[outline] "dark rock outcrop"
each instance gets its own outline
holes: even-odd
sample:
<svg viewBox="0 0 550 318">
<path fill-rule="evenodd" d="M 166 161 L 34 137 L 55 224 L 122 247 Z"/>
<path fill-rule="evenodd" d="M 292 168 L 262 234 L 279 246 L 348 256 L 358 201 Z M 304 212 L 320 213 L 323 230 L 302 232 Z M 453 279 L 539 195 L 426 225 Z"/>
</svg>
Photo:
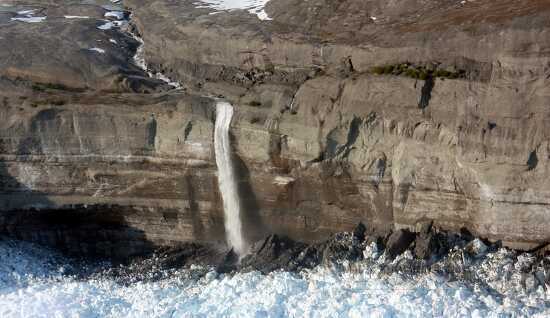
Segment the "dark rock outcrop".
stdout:
<svg viewBox="0 0 550 318">
<path fill-rule="evenodd" d="M 414 253 L 417 258 L 428 260 L 431 256 L 437 256 L 441 255 L 446 252 L 447 242 L 447 237 L 444 235 L 435 231 L 434 231 L 432 223 L 424 223 L 421 228 L 417 235 L 415 240 Z"/>
<path fill-rule="evenodd" d="M 263 240 L 257 242 L 252 246 L 250 254 L 242 258 L 240 266 L 243 268 L 248 268 L 267 273 L 277 269 L 282 269 L 291 271 L 295 271 L 308 266 L 307 264 L 318 265 L 316 255 L 312 255 L 311 251 L 307 251 L 306 244 L 296 242 L 286 237 L 281 237 L 277 235 L 271 235 Z"/>
<path fill-rule="evenodd" d="M 386 243 L 386 249 L 390 258 L 394 258 L 408 249 L 415 239 L 415 234 L 405 229 L 399 229 L 401 230 L 394 231 L 389 237 Z"/>
</svg>

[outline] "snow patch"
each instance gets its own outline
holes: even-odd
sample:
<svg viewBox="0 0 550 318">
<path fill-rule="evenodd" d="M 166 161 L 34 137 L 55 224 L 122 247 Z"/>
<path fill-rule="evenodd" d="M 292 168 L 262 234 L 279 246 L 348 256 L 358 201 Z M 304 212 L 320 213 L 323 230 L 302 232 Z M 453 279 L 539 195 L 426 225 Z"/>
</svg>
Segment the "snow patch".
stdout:
<svg viewBox="0 0 550 318">
<path fill-rule="evenodd" d="M 132 34 L 133 38 L 140 43 L 139 47 L 137 48 L 136 53 L 133 58 L 135 64 L 143 70 L 151 77 L 159 79 L 163 81 L 174 88 L 174 89 L 178 89 L 183 88 L 179 82 L 173 81 L 168 77 L 162 73 L 158 72 L 154 73 L 149 70 L 146 62 L 144 56 L 144 43 L 142 39 L 134 34 Z"/>
<path fill-rule="evenodd" d="M 19 11 L 18 10 L 17 15 L 33 15 L 36 10 L 34 9 L 30 10 L 27 10 Z"/>
<path fill-rule="evenodd" d="M 34 10 L 25 10 L 19 11 L 17 12 L 17 16 L 13 18 L 11 18 L 11 21 L 16 21 L 30 23 L 36 23 L 43 22 L 48 17 L 44 16 L 34 16 L 36 10 L 32 9 Z"/>
<path fill-rule="evenodd" d="M 65 15 L 64 18 L 69 19 L 88 19 L 91 17 L 87 16 L 83 16 L 69 15 Z"/>
<path fill-rule="evenodd" d="M 265 5 L 270 0 L 203 0 L 194 4 L 202 4 L 197 7 L 202 7 L 211 8 L 217 10 L 246 10 L 250 13 L 255 15 L 261 20 L 272 20 L 265 11 Z"/>
<path fill-rule="evenodd" d="M 108 11 L 110 12 L 106 12 L 104 16 L 107 18 L 109 17 L 114 18 L 118 20 L 123 20 L 125 15 L 124 12 L 120 11 Z"/>
<path fill-rule="evenodd" d="M 87 50 L 95 52 L 102 54 L 105 54 L 106 51 L 103 49 L 95 47 L 90 48 Z"/>
<path fill-rule="evenodd" d="M 113 28 L 114 26 L 115 25 L 111 22 L 106 22 L 108 23 L 105 23 L 97 27 L 98 29 L 103 30 L 109 30 Z"/>
<path fill-rule="evenodd" d="M 29 23 L 37 23 L 42 22 L 47 18 L 44 16 L 42 17 L 19 17 L 11 18 L 12 21 L 17 21 Z"/>
<path fill-rule="evenodd" d="M 109 21 L 97 27 L 98 29 L 103 30 L 109 30 L 116 27 L 120 27 L 124 25 L 125 23 L 125 21 Z"/>
<path fill-rule="evenodd" d="M 286 185 L 290 183 L 295 181 L 295 179 L 291 177 L 281 176 L 275 176 L 274 180 L 274 184 L 281 185 Z"/>
</svg>

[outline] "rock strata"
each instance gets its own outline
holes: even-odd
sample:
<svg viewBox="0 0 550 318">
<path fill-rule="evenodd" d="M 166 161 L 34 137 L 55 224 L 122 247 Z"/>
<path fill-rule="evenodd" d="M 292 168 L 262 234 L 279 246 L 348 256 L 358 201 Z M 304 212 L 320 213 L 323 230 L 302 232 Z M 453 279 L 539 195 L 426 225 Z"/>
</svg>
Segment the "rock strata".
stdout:
<svg viewBox="0 0 550 318">
<path fill-rule="evenodd" d="M 4 234 L 56 246 L 76 254 L 86 251 L 99 255 L 130 257 L 142 252 L 189 243 L 224 246 L 223 210 L 217 183 L 213 146 L 214 98 L 225 98 L 236 107 L 230 130 L 243 208 L 241 214 L 246 239 L 253 243 L 274 232 L 266 251 L 254 257 L 288 264 L 303 251 L 301 243 L 273 254 L 286 238 L 310 245 L 298 268 L 336 258 L 359 257 L 361 249 L 349 249 L 333 236 L 362 222 L 369 228 L 356 232 L 350 240 L 388 248 L 394 256 L 407 249 L 427 262 L 435 251 L 449 249 L 440 236 L 420 224 L 456 233 L 465 228 L 475 236 L 518 249 L 533 250 L 550 242 L 549 142 L 550 6 L 547 1 L 468 1 L 464 3 L 440 0 L 391 2 L 354 0 L 334 1 L 271 0 L 264 9 L 272 20 L 262 21 L 245 10 L 215 13 L 190 1 L 152 0 L 125 0 L 121 6 L 105 1 L 44 1 L 37 5 L 13 0 L 0 10 L 0 64 L 0 231 Z M 34 24 L 12 19 L 28 8 L 47 18 Z M 138 66 L 134 57 L 140 42 L 133 35 L 141 35 L 148 72 Z M 179 90 L 152 75 L 158 71 L 183 85 Z M 118 20 L 115 10 L 132 21 Z M 106 22 L 121 25 L 106 28 Z"/>
<path fill-rule="evenodd" d="M 546 166 L 546 137 L 548 62 L 548 4 L 542 1 L 505 2 L 483 1 L 456 3 L 435 0 L 426 2 L 406 1 L 391 5 L 384 1 L 341 1 L 337 5 L 326 1 L 270 1 L 265 10 L 273 20 L 264 22 L 245 12 L 211 14 L 213 9 L 195 7 L 190 3 L 163 1 L 128 0 L 124 3 L 132 10 L 135 24 L 146 41 L 145 52 L 153 66 L 181 80 L 189 90 L 224 96 L 236 106 L 238 115 L 233 127 L 237 152 L 249 171 L 249 179 L 261 218 L 276 232 L 302 239 L 318 240 L 335 230 L 349 230 L 361 220 L 384 231 L 396 227 L 416 231 L 417 222 L 433 221 L 437 226 L 456 231 L 466 227 L 474 233 L 516 248 L 529 249 L 550 239 L 545 225 L 549 223 Z M 167 37 L 163 30 L 176 24 Z"/>
</svg>

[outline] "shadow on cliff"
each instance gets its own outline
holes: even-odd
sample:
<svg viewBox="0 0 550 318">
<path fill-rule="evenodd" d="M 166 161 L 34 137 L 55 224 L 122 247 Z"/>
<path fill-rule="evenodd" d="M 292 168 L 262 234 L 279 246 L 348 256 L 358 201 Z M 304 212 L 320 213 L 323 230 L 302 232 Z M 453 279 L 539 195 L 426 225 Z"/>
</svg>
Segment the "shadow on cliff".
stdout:
<svg viewBox="0 0 550 318">
<path fill-rule="evenodd" d="M 69 205 L 59 206 L 50 200 L 46 194 L 33 189 L 34 185 L 22 183 L 10 174 L 8 163 L 0 161 L 0 235 L 51 247 L 69 256 L 87 259 L 100 260 L 108 260 L 118 263 L 124 263 L 137 256 L 147 255 L 152 252 L 155 247 L 147 238 L 142 230 L 134 228 L 127 220 L 131 208 L 127 207 L 100 205 L 87 206 L 83 205 Z M 29 168 L 27 172 L 23 163 L 17 162 L 19 174 L 28 174 L 31 178 L 33 173 Z"/>
<path fill-rule="evenodd" d="M 253 243 L 261 239 L 270 234 L 269 229 L 263 221 L 260 214 L 260 207 L 250 180 L 250 171 L 243 160 L 233 151 L 233 160 L 235 167 L 235 174 L 238 181 L 238 192 L 241 199 L 241 220 L 243 227 L 243 234 L 246 242 Z"/>
<path fill-rule="evenodd" d="M 193 227 L 193 236 L 199 240 L 206 240 L 205 233 L 205 229 L 201 221 L 200 212 L 196 191 L 196 182 L 191 174 L 187 174 L 184 179 L 186 191 L 187 191 L 189 204 L 189 209 L 191 220 Z"/>
</svg>

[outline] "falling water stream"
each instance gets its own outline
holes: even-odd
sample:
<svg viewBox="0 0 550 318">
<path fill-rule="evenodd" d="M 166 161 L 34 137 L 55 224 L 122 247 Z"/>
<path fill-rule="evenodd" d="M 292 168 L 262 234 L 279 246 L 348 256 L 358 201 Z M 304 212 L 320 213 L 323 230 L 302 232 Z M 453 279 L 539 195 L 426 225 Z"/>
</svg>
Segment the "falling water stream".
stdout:
<svg viewBox="0 0 550 318">
<path fill-rule="evenodd" d="M 240 212 L 241 208 L 237 185 L 237 181 L 235 175 L 235 170 L 231 150 L 229 135 L 229 129 L 233 114 L 233 108 L 230 103 L 223 101 L 218 101 L 216 107 L 215 133 L 214 138 L 216 163 L 218 170 L 218 183 L 223 202 L 226 237 L 228 244 L 233 248 L 234 252 L 240 256 L 244 255 L 247 251 L 247 247 L 242 235 L 242 226 L 240 218 Z"/>
</svg>

